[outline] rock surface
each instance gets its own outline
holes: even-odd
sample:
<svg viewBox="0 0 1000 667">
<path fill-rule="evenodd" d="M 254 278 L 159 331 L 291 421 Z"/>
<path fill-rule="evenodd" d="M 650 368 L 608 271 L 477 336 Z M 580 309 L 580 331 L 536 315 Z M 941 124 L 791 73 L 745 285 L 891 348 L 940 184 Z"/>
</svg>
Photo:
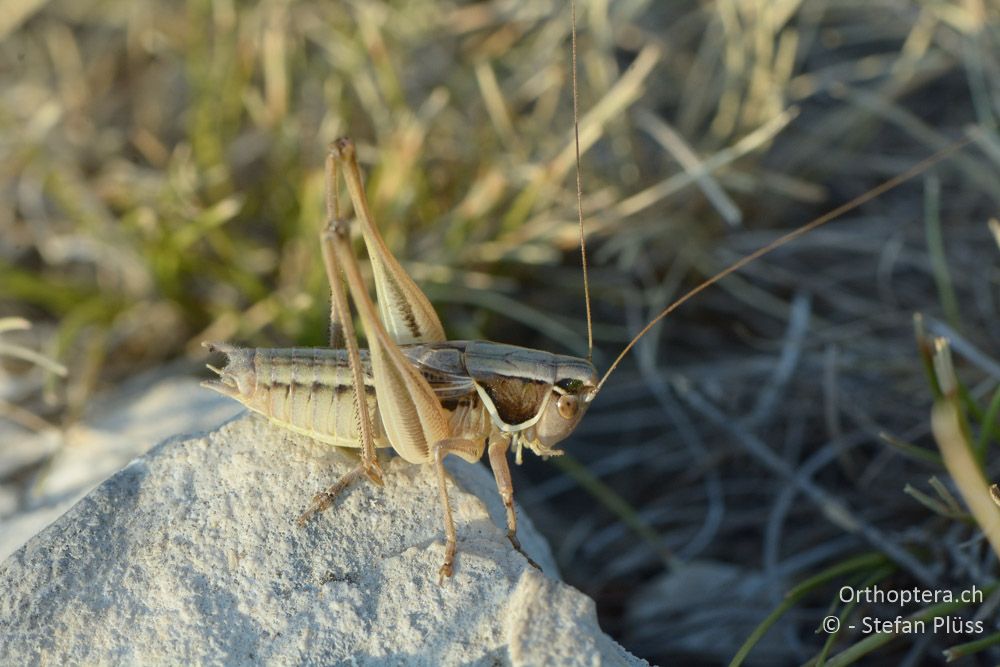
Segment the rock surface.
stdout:
<svg viewBox="0 0 1000 667">
<path fill-rule="evenodd" d="M 281 664 L 641 664 L 599 629 L 591 600 L 533 568 L 506 543 L 495 485 L 487 469 L 455 460 L 448 465 L 459 488 L 450 487 L 460 546 L 454 576 L 439 587 L 436 577 L 443 553 L 443 527 L 432 468 L 390 460 L 383 489 L 364 482 L 349 489 L 332 508 L 301 529 L 293 523 L 315 492 L 333 481 L 353 464 L 345 455 L 246 415 L 203 437 L 167 440 L 114 475 L 0 565 L 0 664 L 158 663 Z M 548 573 L 556 572 L 548 548 L 522 516 L 519 532 L 526 550 Z"/>
<path fill-rule="evenodd" d="M 224 397 L 204 391 L 192 377 L 151 372 L 135 378 L 115 391 L 91 402 L 84 419 L 63 431 L 54 430 L 32 435 L 10 430 L 0 430 L 0 561 L 6 558 L 112 474 L 172 434 L 210 430 L 243 411 L 242 406 Z M 26 484 L 3 482 L 21 479 L 31 469 L 39 472 L 30 475 Z"/>
</svg>

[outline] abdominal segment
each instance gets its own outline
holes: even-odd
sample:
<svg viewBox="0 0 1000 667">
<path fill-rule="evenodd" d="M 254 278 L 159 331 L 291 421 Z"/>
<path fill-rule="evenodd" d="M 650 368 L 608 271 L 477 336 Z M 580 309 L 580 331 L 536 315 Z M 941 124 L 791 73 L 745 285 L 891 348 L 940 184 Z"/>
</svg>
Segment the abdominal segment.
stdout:
<svg viewBox="0 0 1000 667">
<path fill-rule="evenodd" d="M 212 343 L 205 346 L 227 356 L 227 363 L 222 369 L 209 366 L 219 377 L 202 383 L 207 387 L 241 402 L 248 408 L 263 415 L 280 426 L 337 446 L 361 448 L 360 422 L 354 402 L 354 388 L 346 350 L 325 348 L 239 348 L 226 344 Z M 477 440 L 486 438 L 492 427 L 489 416 L 473 390 L 462 396 L 449 396 L 442 405 L 449 417 L 452 437 Z M 373 424 L 372 433 L 375 447 L 390 447 L 379 409 L 368 350 L 360 350 L 365 399 Z"/>
<path fill-rule="evenodd" d="M 360 424 L 354 402 L 354 389 L 346 350 L 319 348 L 240 348 L 214 343 L 206 346 L 226 355 L 228 360 L 224 369 L 212 368 L 220 377 L 203 383 L 207 387 L 240 401 L 248 408 L 265 416 L 278 425 L 337 446 L 361 447 Z M 373 379 L 367 351 L 361 350 L 361 359 L 365 398 L 373 424 L 373 436 L 376 447 L 389 447 L 379 415 Z"/>
</svg>

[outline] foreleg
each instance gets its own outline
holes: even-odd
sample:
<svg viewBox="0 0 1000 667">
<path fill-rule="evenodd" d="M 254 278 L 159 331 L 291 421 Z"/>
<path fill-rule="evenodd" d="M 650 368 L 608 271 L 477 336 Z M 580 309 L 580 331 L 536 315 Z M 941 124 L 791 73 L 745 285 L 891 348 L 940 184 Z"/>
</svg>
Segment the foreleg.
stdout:
<svg viewBox="0 0 1000 667">
<path fill-rule="evenodd" d="M 519 541 L 516 536 L 517 522 L 513 498 L 513 486 L 509 468 L 506 457 L 509 441 L 509 436 L 496 436 L 489 439 L 488 453 L 491 466 L 500 496 L 505 507 L 507 520 L 507 536 L 513 547 L 527 559 L 528 563 L 537 569 L 541 569 L 523 550 Z"/>
</svg>

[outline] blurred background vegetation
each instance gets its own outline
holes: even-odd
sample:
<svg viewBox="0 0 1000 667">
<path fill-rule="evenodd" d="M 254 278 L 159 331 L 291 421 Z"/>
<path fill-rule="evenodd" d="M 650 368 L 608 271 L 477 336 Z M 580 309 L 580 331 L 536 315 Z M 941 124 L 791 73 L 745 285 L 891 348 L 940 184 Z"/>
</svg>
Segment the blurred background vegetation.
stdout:
<svg viewBox="0 0 1000 667">
<path fill-rule="evenodd" d="M 752 639 L 751 661 L 798 663 L 847 648 L 842 665 L 870 651 L 848 632 L 826 647 L 814 630 L 824 611 L 856 613 L 834 599 L 844 582 L 957 588 L 994 583 L 997 561 L 964 508 L 948 504 L 951 485 L 930 434 L 929 409 L 938 387 L 922 366 L 912 320 L 921 311 L 926 333 L 951 337 L 969 430 L 986 477 L 1000 475 L 989 459 L 997 442 L 1000 249 L 988 225 L 1000 201 L 1000 8 L 987 0 L 735 0 L 675 2 L 580 0 L 578 31 L 584 206 L 592 267 L 597 366 L 602 370 L 641 325 L 688 287 L 776 237 L 893 176 L 961 138 L 971 143 L 917 178 L 748 268 L 697 298 L 647 337 L 598 399 L 558 467 L 531 460 L 516 472 L 517 496 L 550 539 L 567 580 L 596 598 L 602 625 L 633 651 L 654 661 L 727 662 L 768 612 L 788 611 L 763 640 Z M 26 319 L 32 329 L 5 331 L 1 416 L 30 431 L 73 424 L 96 394 L 148 369 L 198 373 L 205 338 L 258 346 L 324 345 L 328 300 L 316 239 L 322 219 L 322 161 L 326 144 L 342 134 L 356 138 L 375 215 L 389 243 L 438 308 L 451 338 L 486 338 L 577 355 L 587 353 L 576 223 L 568 1 L 237 3 L 224 0 L 172 2 L 6 0 L 0 22 L 0 315 Z M 883 642 L 872 660 L 936 660 L 942 649 L 973 637 L 938 635 Z M 800 581 L 814 581 L 785 609 L 782 596 Z M 65 367 L 36 364 L 35 351 Z M 949 613 L 987 613 L 972 606 Z"/>
</svg>

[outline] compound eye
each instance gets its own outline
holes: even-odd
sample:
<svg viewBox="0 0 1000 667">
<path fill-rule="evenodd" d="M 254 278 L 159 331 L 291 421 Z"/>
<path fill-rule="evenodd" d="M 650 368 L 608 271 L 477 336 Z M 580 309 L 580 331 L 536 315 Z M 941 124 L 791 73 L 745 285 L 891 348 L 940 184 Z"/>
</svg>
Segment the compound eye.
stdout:
<svg viewBox="0 0 1000 667">
<path fill-rule="evenodd" d="M 557 401 L 557 409 L 559 413 L 564 419 L 571 420 L 576 416 L 578 409 L 578 402 L 577 397 L 570 395 L 561 395 Z"/>
</svg>

